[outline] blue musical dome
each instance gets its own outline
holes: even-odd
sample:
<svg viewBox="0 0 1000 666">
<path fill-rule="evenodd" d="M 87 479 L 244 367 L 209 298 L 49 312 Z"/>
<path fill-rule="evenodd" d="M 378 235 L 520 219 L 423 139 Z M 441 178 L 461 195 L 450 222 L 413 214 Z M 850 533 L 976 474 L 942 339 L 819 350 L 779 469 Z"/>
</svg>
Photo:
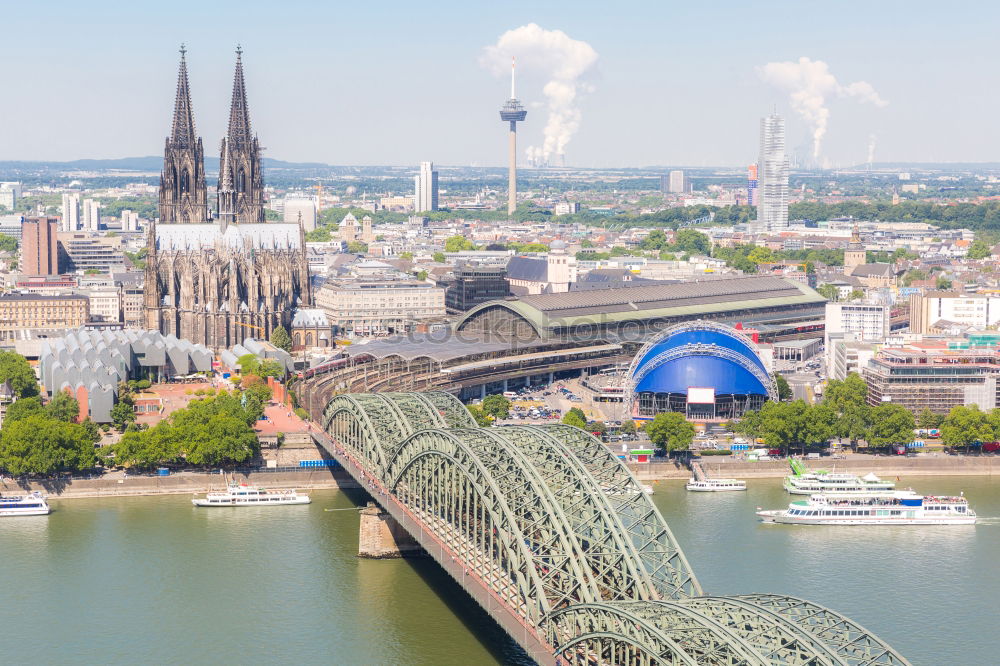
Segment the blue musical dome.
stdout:
<svg viewBox="0 0 1000 666">
<path fill-rule="evenodd" d="M 774 383 L 753 342 L 734 329 L 711 322 L 693 322 L 672 327 L 644 346 L 630 367 L 631 399 L 641 410 L 635 416 L 646 416 L 666 409 L 689 412 L 687 401 L 690 388 L 712 389 L 716 403 L 712 415 L 739 416 L 748 408 L 757 408 L 763 401 L 775 396 Z M 707 409 L 698 407 L 699 414 Z"/>
</svg>

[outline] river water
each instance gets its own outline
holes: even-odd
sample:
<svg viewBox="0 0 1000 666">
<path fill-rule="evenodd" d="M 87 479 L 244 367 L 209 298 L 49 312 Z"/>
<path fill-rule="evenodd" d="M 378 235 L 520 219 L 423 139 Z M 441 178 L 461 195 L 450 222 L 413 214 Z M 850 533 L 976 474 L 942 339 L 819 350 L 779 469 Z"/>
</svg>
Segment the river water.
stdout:
<svg viewBox="0 0 1000 666">
<path fill-rule="evenodd" d="M 430 561 L 373 561 L 356 559 L 358 521 L 351 495 L 332 490 L 311 492 L 314 502 L 308 506 L 226 509 L 194 509 L 187 496 L 53 500 L 54 514 L 44 518 L 0 518 L 0 653 L 5 663 L 75 664 L 211 664 L 237 660 L 265 664 L 352 664 L 477 665 L 525 663 L 515 645 Z M 709 594 L 774 592 L 800 596 L 842 612 L 881 635 L 917 665 L 995 664 L 1000 645 L 995 626 L 1000 586 L 996 563 L 1000 548 L 1000 481 L 970 477 L 921 477 L 902 481 L 919 491 L 937 494 L 965 492 L 983 519 L 978 527 L 896 528 L 804 527 L 762 525 L 752 516 L 755 506 L 778 508 L 789 502 L 778 480 L 752 480 L 748 493 L 686 493 L 680 481 L 659 482 L 654 497 Z"/>
</svg>

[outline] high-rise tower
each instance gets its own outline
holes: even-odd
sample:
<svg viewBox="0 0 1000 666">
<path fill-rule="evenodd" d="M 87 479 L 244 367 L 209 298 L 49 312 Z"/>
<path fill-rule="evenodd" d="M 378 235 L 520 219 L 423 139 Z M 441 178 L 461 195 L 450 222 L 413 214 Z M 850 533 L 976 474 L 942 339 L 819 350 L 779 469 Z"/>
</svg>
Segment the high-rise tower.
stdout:
<svg viewBox="0 0 1000 666">
<path fill-rule="evenodd" d="M 500 111 L 501 120 L 509 123 L 509 175 L 508 198 L 508 214 L 513 215 L 517 205 L 516 188 L 516 123 L 525 120 L 527 112 L 515 96 L 514 61 L 512 57 L 511 97 L 503 106 Z"/>
<path fill-rule="evenodd" d="M 161 223 L 205 223 L 208 218 L 207 189 L 205 179 L 202 141 L 196 134 L 189 88 L 185 54 L 186 50 L 182 44 L 171 136 L 166 139 L 163 168 L 161 175 L 159 198 L 159 216 Z"/>
<path fill-rule="evenodd" d="M 785 135 L 783 118 L 774 113 L 760 120 L 760 150 L 758 168 L 759 183 L 758 188 L 759 201 L 755 228 L 758 232 L 779 231 L 788 227 L 788 176 L 789 166 L 785 151 Z"/>
<path fill-rule="evenodd" d="M 432 162 L 421 162 L 419 174 L 414 177 L 415 190 L 414 209 L 417 213 L 438 210 L 438 173 L 434 168 Z"/>
<path fill-rule="evenodd" d="M 222 140 L 220 158 L 220 170 L 218 190 L 218 214 L 220 225 L 225 226 L 232 223 L 263 223 L 265 219 L 263 193 L 264 189 L 259 142 L 256 136 L 252 134 L 247 101 L 241 56 L 243 51 L 238 46 L 229 123 L 226 137 Z"/>
</svg>

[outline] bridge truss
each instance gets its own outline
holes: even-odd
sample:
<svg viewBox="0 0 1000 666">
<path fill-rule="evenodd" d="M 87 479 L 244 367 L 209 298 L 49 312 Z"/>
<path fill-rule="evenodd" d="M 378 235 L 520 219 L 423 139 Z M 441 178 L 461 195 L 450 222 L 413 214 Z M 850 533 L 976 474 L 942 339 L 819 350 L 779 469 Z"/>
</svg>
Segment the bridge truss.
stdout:
<svg viewBox="0 0 1000 666">
<path fill-rule="evenodd" d="M 644 666 L 671 664 L 907 665 L 905 659 L 870 632 L 833 611 L 797 598 L 774 595 L 706 596 L 660 512 L 625 465 L 600 442 L 579 429 L 563 425 L 479 428 L 461 403 L 448 393 L 347 394 L 334 397 L 325 407 L 320 420 L 334 454 L 357 479 L 385 496 L 383 503 L 398 506 L 403 526 L 437 548 L 427 550 L 461 582 L 472 581 L 489 591 L 488 607 L 498 603 L 524 630 L 510 633 L 527 648 L 542 646 L 546 654 L 530 649 L 533 658 L 558 664 Z"/>
</svg>

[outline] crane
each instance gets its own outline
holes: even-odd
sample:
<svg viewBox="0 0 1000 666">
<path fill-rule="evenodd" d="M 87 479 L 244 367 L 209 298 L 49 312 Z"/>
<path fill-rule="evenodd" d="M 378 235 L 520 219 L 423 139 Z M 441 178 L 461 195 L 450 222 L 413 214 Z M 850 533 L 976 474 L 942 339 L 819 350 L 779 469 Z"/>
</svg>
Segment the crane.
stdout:
<svg viewBox="0 0 1000 666">
<path fill-rule="evenodd" d="M 244 327 L 256 329 L 266 334 L 266 328 L 256 325 L 240 322 L 233 322 L 238 326 L 242 326 Z"/>
</svg>

